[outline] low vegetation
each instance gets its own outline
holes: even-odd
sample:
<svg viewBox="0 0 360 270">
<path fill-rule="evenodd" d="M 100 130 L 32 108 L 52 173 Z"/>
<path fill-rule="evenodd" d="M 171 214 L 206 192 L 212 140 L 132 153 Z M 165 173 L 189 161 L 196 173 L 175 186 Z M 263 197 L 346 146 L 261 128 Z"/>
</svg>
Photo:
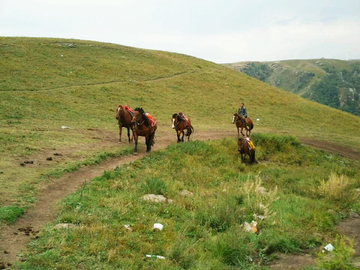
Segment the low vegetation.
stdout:
<svg viewBox="0 0 360 270">
<path fill-rule="evenodd" d="M 236 111 L 241 101 L 246 103 L 249 115 L 255 122 L 255 133 L 272 132 L 327 141 L 360 150 L 360 118 L 326 107 L 272 87 L 228 68 L 196 58 L 172 53 L 137 49 L 113 44 L 76 40 L 32 38 L 10 38 L 0 37 L 0 54 L 2 79 L 0 83 L 0 146 L 2 153 L 0 164 L 0 192 L 3 199 L 0 203 L 0 207 L 11 206 L 26 208 L 36 201 L 39 179 L 43 179 L 43 175 L 51 175 L 55 172 L 76 169 L 77 164 L 100 155 L 104 152 L 113 152 L 125 150 L 125 146 L 116 144 L 118 136 L 118 129 L 115 118 L 115 108 L 118 103 L 127 104 L 133 107 L 142 107 L 157 119 L 159 126 L 158 135 L 166 131 L 170 131 L 170 118 L 173 113 L 181 110 L 191 117 L 195 130 L 230 130 L 236 132 L 230 123 L 232 114 Z M 35 158 L 41 153 L 56 153 L 66 152 L 66 159 L 43 166 L 30 166 L 20 167 L 20 163 L 31 158 Z M 106 145 L 106 140 L 114 143 Z M 39 162 L 44 163 L 45 158 Z"/>
<path fill-rule="evenodd" d="M 312 252 L 313 248 L 320 247 L 333 240 L 339 251 L 334 260 L 319 256 L 319 266 L 336 262 L 348 265 L 352 247 L 337 237 L 336 225 L 352 209 L 360 214 L 360 206 L 358 198 L 353 191 L 360 186 L 360 164 L 355 161 L 303 146 L 294 137 L 269 134 L 254 134 L 253 138 L 257 148 L 257 163 L 251 166 L 241 163 L 235 138 L 203 142 L 197 141 L 169 146 L 165 151 L 151 153 L 142 159 L 103 174 L 64 200 L 56 221 L 46 226 L 41 232 L 39 238 L 31 243 L 29 254 L 23 254 L 27 262 L 16 264 L 18 269 L 198 269 L 266 269 L 267 265 L 277 258 L 278 253 Z M 140 198 L 147 193 L 161 194 L 168 199 L 168 203 L 147 202 Z M 56 230 L 52 227 L 57 223 L 74 224 L 74 228 Z M 256 230 L 246 231 L 244 224 L 257 221 Z M 161 231 L 153 229 L 154 223 L 161 223 L 165 228 Z M 160 255 L 166 259 L 147 258 L 146 255 Z M 344 197 L 344 192 L 354 195 Z"/>
</svg>

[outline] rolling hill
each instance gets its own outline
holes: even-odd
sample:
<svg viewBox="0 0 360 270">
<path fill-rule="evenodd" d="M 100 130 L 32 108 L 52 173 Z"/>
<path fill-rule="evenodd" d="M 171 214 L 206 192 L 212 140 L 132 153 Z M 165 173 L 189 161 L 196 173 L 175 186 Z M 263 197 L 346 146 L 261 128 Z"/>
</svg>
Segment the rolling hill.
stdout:
<svg viewBox="0 0 360 270">
<path fill-rule="evenodd" d="M 125 143 L 119 145 L 115 109 L 118 103 L 145 108 L 158 122 L 158 138 L 154 151 L 171 131 L 171 115 L 181 110 L 189 116 L 195 129 L 194 138 L 198 134 L 232 134 L 233 138 L 226 138 L 220 141 L 194 142 L 172 145 L 163 151 L 156 151 L 145 157 L 110 171 L 87 183 L 58 206 L 56 222 L 66 222 L 76 226 L 75 230 L 54 230 L 52 225 L 44 226 L 37 241 L 32 242 L 30 254 L 24 255 L 26 262 L 17 264 L 18 269 L 51 268 L 109 269 L 113 268 L 182 269 L 191 267 L 206 268 L 247 267 L 252 265 L 248 258 L 254 258 L 256 263 L 266 263 L 272 260 L 275 252 L 290 253 L 313 248 L 334 237 L 337 222 L 352 209 L 359 212 L 356 189 L 359 185 L 359 162 L 301 145 L 294 136 L 329 143 L 337 148 L 352 148 L 355 152 L 360 150 L 360 117 L 320 104 L 274 87 L 221 65 L 180 54 L 131 48 L 119 45 L 77 40 L 34 38 L 0 38 L 1 79 L 0 84 L 0 146 L 1 150 L 0 171 L 0 223 L 3 219 L 10 224 L 32 206 L 48 183 L 56 185 L 59 176 L 77 170 L 80 166 L 96 164 L 108 156 L 112 157 L 131 153 L 132 145 Z M 240 162 L 237 151 L 236 133 L 230 119 L 242 101 L 246 104 L 249 116 L 256 122 L 252 135 L 257 147 L 259 164 L 248 166 Z M 257 214 L 269 214 L 269 219 L 259 223 L 261 235 L 243 234 L 242 222 L 251 222 L 255 209 Z M 175 204 L 157 205 L 138 200 L 146 193 L 162 194 L 175 200 Z M 152 223 L 156 220 L 165 224 L 163 234 L 151 230 Z M 269 208 L 269 212 L 253 208 L 260 197 Z M 167 260 L 146 260 L 145 254 L 165 255 Z M 181 197 L 178 193 L 185 189 L 195 193 L 194 198 Z M 254 181 L 269 191 L 266 196 L 254 185 Z M 335 191 L 324 183 L 334 179 Z M 20 167 L 24 160 L 38 162 Z M 131 232 L 124 228 L 124 224 L 133 228 Z M 54 161 L 48 163 L 50 153 Z M 14 238 L 12 229 L 8 239 Z"/>
<path fill-rule="evenodd" d="M 291 60 L 271 62 L 242 62 L 225 65 L 274 86 L 326 105 L 360 116 L 360 61 L 356 60 L 346 61 L 330 59 L 316 59 L 312 60 Z"/>
</svg>

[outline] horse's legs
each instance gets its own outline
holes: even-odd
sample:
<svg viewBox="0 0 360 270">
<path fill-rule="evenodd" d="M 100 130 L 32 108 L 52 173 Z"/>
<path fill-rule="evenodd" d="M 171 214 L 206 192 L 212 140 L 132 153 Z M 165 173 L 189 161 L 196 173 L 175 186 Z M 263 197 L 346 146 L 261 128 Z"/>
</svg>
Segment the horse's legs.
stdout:
<svg viewBox="0 0 360 270">
<path fill-rule="evenodd" d="M 131 128 L 127 127 L 128 135 L 128 140 L 130 144 L 130 129 Z"/>
<path fill-rule="evenodd" d="M 132 142 L 134 139 L 134 130 L 133 126 L 131 126 L 132 136 L 130 141 Z"/>
<path fill-rule="evenodd" d="M 177 141 L 178 143 L 181 142 L 180 137 L 180 131 L 178 130 L 176 130 L 177 137 Z"/>
<path fill-rule="evenodd" d="M 241 153 L 241 158 L 243 164 L 245 162 L 245 158 L 244 153 Z"/>
<path fill-rule="evenodd" d="M 138 137 L 135 133 L 134 137 L 135 143 L 135 147 L 134 152 L 137 153 L 138 139 Z"/>
<path fill-rule="evenodd" d="M 240 138 L 239 129 L 239 127 L 237 127 L 238 136 L 238 140 Z"/>
<path fill-rule="evenodd" d="M 244 137 L 243 131 L 243 127 L 241 127 L 241 133 Z"/>
<path fill-rule="evenodd" d="M 181 133 L 182 133 L 182 136 L 181 141 L 184 142 L 184 137 L 185 133 L 183 129 Z"/>
<path fill-rule="evenodd" d="M 150 135 L 145 137 L 146 143 L 146 152 L 150 152 L 151 150 L 151 144 Z"/>
<path fill-rule="evenodd" d="M 119 142 L 121 142 L 122 130 L 122 126 L 119 122 Z"/>
</svg>

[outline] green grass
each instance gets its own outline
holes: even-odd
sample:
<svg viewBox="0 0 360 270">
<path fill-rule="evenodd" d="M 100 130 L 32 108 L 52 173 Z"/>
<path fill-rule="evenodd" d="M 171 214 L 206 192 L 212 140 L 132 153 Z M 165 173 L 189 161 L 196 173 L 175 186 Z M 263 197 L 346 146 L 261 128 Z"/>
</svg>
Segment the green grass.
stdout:
<svg viewBox="0 0 360 270">
<path fill-rule="evenodd" d="M 17 269 L 49 269 L 53 268 L 70 269 L 226 269 L 265 269 L 267 264 L 276 257 L 276 253 L 295 253 L 299 251 L 309 251 L 333 240 L 338 233 L 336 227 L 340 219 L 351 209 L 359 209 L 359 200 L 338 201 L 319 192 L 322 181 L 329 182 L 331 175 L 347 175 L 348 181 L 342 188 L 349 193 L 360 185 L 359 178 L 360 166 L 358 162 L 300 145 L 294 137 L 258 134 L 253 138 L 257 148 L 257 164 L 250 166 L 241 163 L 235 138 L 203 142 L 197 141 L 169 146 L 166 150 L 152 153 L 142 159 L 103 174 L 64 200 L 56 221 L 46 226 L 42 231 L 39 239 L 31 243 L 31 248 L 26 257 L 26 262 L 17 264 Z M 175 202 L 166 204 L 144 202 L 141 197 L 150 192 L 163 195 Z M 241 224 L 254 220 L 254 214 L 266 216 L 264 220 L 258 219 L 258 234 L 245 232 Z M 53 225 L 59 222 L 75 223 L 76 229 L 55 231 Z M 151 228 L 156 221 L 164 225 L 163 231 L 155 231 Z M 165 256 L 165 260 L 145 258 L 146 254 Z M 183 189 L 193 192 L 193 196 L 185 197 L 179 194 Z M 131 231 L 123 226 L 130 225 Z"/>
<path fill-rule="evenodd" d="M 115 113 L 116 105 L 120 103 L 136 107 L 142 107 L 153 115 L 158 122 L 158 134 L 171 130 L 170 119 L 174 112 L 182 111 L 190 117 L 195 130 L 223 130 L 236 132 L 230 118 L 241 102 L 245 102 L 249 115 L 255 122 L 253 133 L 268 132 L 312 138 L 351 147 L 356 151 L 360 151 L 360 118 L 307 100 L 275 88 L 220 65 L 184 55 L 158 51 L 144 50 L 111 44 L 77 40 L 33 38 L 12 38 L 0 37 L 0 70 L 2 77 L 0 83 L 0 147 L 2 151 L 2 158 L 0 162 L 0 189 L 6 190 L 6 198 L 0 205 L 19 205 L 26 207 L 36 200 L 36 191 L 24 192 L 24 187 L 35 183 L 44 175 L 58 174 L 65 171 L 73 172 L 85 159 L 91 159 L 104 152 L 118 151 L 120 147 L 112 145 L 104 149 L 94 137 L 94 132 L 89 130 L 95 130 L 115 139 L 119 136 Z M 66 162 L 40 169 L 27 167 L 19 170 L 19 164 L 22 159 L 54 151 L 73 151 Z M 62 129 L 61 126 L 67 126 L 72 129 Z"/>
<path fill-rule="evenodd" d="M 0 224 L 3 222 L 7 224 L 11 224 L 15 222 L 25 211 L 23 208 L 15 206 L 2 206 L 4 207 L 0 207 Z"/>
</svg>

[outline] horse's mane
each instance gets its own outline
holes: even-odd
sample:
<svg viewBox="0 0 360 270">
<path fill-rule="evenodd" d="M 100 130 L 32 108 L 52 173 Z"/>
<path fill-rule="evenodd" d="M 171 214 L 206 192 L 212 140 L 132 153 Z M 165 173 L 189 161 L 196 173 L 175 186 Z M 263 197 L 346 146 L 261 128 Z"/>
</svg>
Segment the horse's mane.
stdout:
<svg viewBox="0 0 360 270">
<path fill-rule="evenodd" d="M 142 116 L 144 120 L 144 123 L 148 128 L 149 124 L 149 120 L 146 115 L 144 110 L 142 108 L 136 107 L 134 111 L 138 111 Z"/>
</svg>

